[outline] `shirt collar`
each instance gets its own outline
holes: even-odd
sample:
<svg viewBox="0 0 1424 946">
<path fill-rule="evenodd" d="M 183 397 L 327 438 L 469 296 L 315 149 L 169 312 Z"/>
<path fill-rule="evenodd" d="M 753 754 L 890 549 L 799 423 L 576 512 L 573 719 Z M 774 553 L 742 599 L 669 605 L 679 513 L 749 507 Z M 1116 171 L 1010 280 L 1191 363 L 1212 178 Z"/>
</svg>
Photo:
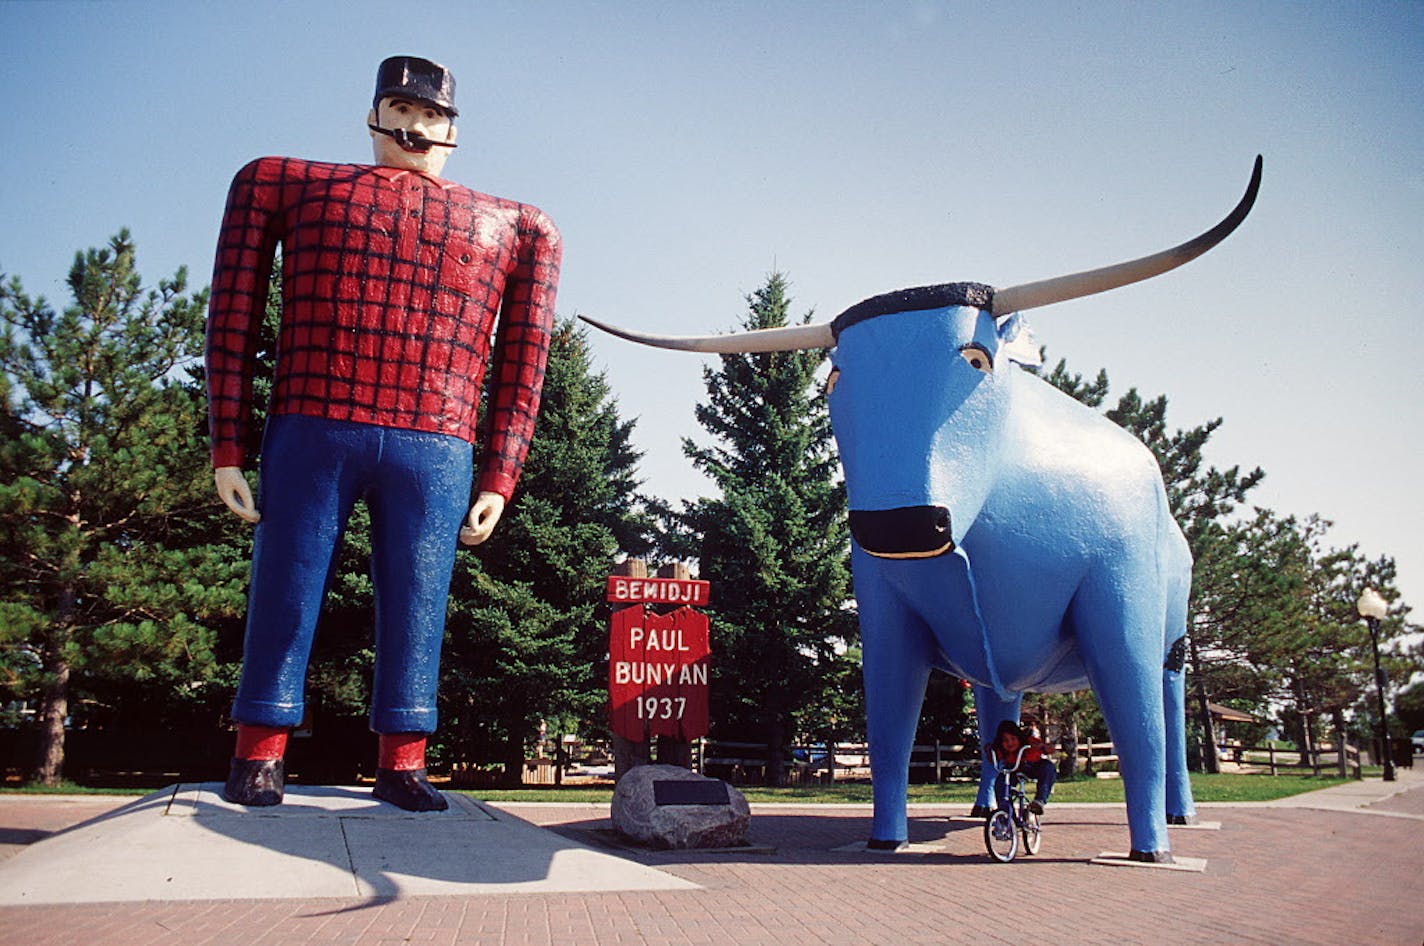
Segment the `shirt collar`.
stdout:
<svg viewBox="0 0 1424 946">
<path fill-rule="evenodd" d="M 443 190 L 449 190 L 459 186 L 453 182 L 417 171 L 380 165 L 371 165 L 372 170 L 375 174 L 392 183 L 399 181 L 409 176 L 422 180 Z"/>
</svg>

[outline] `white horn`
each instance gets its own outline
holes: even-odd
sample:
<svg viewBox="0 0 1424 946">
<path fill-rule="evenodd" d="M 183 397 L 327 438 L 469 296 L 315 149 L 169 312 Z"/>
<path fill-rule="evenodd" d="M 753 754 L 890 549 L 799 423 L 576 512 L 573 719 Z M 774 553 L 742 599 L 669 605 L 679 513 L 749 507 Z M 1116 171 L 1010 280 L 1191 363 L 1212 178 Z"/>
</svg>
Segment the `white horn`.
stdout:
<svg viewBox="0 0 1424 946">
<path fill-rule="evenodd" d="M 1216 226 L 1197 237 L 1178 246 L 1143 258 L 1098 269 L 1022 285 L 996 290 L 993 301 L 993 314 L 999 316 L 1098 293 L 1159 275 L 1184 264 L 1205 253 L 1229 235 L 1245 218 L 1254 204 L 1261 180 L 1262 158 L 1257 155 L 1252 176 L 1244 195 L 1236 207 Z"/>
<path fill-rule="evenodd" d="M 654 347 L 695 352 L 726 354 L 792 351 L 834 347 L 835 341 L 830 325 L 826 323 L 780 327 L 748 331 L 739 333 L 707 336 L 665 336 L 639 332 L 617 327 L 580 315 L 580 319 L 615 336 Z"/>
</svg>

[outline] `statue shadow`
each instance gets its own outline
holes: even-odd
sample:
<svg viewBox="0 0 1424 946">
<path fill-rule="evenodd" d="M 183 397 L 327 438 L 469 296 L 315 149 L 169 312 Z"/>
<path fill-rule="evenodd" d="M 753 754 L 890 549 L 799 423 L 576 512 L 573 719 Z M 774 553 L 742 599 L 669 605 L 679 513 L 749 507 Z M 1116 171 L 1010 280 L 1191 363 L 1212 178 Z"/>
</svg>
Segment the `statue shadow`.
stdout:
<svg viewBox="0 0 1424 946">
<path fill-rule="evenodd" d="M 754 812 L 746 845 L 712 850 L 671 850 L 650 848 L 618 834 L 607 817 L 546 825 L 548 829 L 582 843 L 618 850 L 652 867 L 729 861 L 794 865 L 818 865 L 915 866 L 929 863 L 983 865 L 989 860 L 982 841 L 984 819 L 965 816 L 930 815 L 910 818 L 907 846 L 895 852 L 868 850 L 865 845 L 872 824 L 869 815 L 823 814 L 804 809 L 783 813 Z M 1046 850 L 1026 858 L 1035 863 L 1083 864 L 1085 857 L 1055 855 Z M 1095 828 L 1112 826 L 1085 822 Z M 1045 826 L 1049 832 L 1056 822 Z"/>
<path fill-rule="evenodd" d="M 694 886 L 632 859 L 547 830 L 458 793 L 447 793 L 448 811 L 411 813 L 371 797 L 370 789 L 290 785 L 284 803 L 270 808 L 249 808 L 224 801 L 220 783 L 175 785 L 44 838 L 0 867 L 0 900 L 14 895 L 30 902 L 299 898 L 360 900 L 330 912 L 346 912 L 409 896 L 682 889 Z"/>
</svg>

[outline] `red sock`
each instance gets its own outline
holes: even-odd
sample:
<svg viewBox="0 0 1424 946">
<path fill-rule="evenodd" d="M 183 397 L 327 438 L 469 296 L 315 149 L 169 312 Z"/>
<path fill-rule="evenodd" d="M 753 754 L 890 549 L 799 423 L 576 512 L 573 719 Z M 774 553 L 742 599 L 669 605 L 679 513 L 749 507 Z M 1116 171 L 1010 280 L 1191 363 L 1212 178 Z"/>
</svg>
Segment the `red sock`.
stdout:
<svg viewBox="0 0 1424 946">
<path fill-rule="evenodd" d="M 396 733 L 394 734 L 379 734 L 378 767 L 395 771 L 407 771 L 424 768 L 427 733 Z"/>
<path fill-rule="evenodd" d="M 234 758 L 245 760 L 275 760 L 283 758 L 285 751 L 289 730 L 284 728 L 244 724 L 239 723 Z"/>
</svg>

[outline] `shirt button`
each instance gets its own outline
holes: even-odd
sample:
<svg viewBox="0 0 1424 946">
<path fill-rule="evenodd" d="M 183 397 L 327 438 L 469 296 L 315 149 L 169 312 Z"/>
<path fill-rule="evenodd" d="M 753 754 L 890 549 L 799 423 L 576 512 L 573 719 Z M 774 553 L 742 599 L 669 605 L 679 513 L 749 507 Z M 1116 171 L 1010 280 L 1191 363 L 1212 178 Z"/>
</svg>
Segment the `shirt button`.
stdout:
<svg viewBox="0 0 1424 946">
<path fill-rule="evenodd" d="M 411 217 L 419 217 L 419 210 L 413 208 L 408 211 L 408 215 Z"/>
</svg>

